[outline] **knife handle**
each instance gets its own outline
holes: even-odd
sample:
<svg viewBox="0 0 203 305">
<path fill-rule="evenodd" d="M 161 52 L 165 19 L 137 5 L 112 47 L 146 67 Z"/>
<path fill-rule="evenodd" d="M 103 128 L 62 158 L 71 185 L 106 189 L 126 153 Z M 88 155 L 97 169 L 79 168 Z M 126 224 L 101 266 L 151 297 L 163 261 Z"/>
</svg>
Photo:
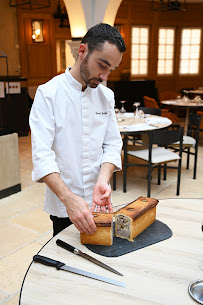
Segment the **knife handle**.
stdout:
<svg viewBox="0 0 203 305">
<path fill-rule="evenodd" d="M 59 261 L 54 260 L 47 257 L 42 256 L 38 255 L 36 255 L 33 257 L 33 261 L 38 262 L 45 265 L 53 267 L 56 267 L 57 270 L 61 269 L 59 268 L 62 267 L 64 264 L 65 266 L 65 264 Z"/>
<path fill-rule="evenodd" d="M 69 244 L 59 239 L 57 239 L 56 242 L 57 245 L 69 251 L 74 253 L 74 250 L 77 248 L 75 248 Z"/>
</svg>

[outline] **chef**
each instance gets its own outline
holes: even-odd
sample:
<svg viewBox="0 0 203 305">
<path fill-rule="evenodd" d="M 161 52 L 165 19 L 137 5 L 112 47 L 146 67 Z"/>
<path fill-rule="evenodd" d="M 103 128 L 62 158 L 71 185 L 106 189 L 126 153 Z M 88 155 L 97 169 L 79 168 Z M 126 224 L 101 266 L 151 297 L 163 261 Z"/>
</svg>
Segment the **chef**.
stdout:
<svg viewBox="0 0 203 305">
<path fill-rule="evenodd" d="M 107 24 L 102 23 L 90 28 L 82 40 L 78 50 L 78 57 L 72 68 L 67 68 L 65 72 L 55 77 L 46 83 L 38 87 L 29 118 L 31 132 L 33 168 L 32 175 L 33 181 L 46 182 L 46 189 L 44 209 L 49 214 L 53 224 L 54 236 L 72 223 L 81 233 L 92 234 L 96 231 L 96 226 L 91 212 L 113 212 L 111 201 L 111 190 L 109 182 L 114 170 L 121 170 L 121 152 L 122 142 L 114 111 L 114 95 L 112 91 L 101 83 L 107 80 L 109 74 L 117 68 L 121 62 L 123 53 L 126 48 L 123 38 L 115 28 Z"/>
</svg>

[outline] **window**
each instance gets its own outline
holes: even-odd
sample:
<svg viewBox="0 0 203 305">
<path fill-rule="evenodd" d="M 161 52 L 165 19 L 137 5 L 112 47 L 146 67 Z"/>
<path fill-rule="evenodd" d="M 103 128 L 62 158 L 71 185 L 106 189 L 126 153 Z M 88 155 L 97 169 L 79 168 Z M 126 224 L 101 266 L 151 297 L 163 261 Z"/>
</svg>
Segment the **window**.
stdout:
<svg viewBox="0 0 203 305">
<path fill-rule="evenodd" d="M 159 31 L 159 37 L 158 56 L 158 74 L 163 74 L 161 75 L 168 74 L 166 75 L 173 74 L 174 52 L 174 40 L 175 30 L 171 28 L 160 28 Z"/>
<path fill-rule="evenodd" d="M 183 29 L 182 32 L 181 39 L 180 60 L 179 73 L 182 74 L 198 74 L 199 72 L 200 53 L 201 33 L 201 29 L 193 29 L 189 28 L 187 29 Z"/>
<path fill-rule="evenodd" d="M 149 28 L 147 27 L 139 27 L 133 26 L 132 29 L 132 34 L 131 61 L 131 73 L 135 75 L 147 75 L 148 73 L 148 54 L 149 34 Z"/>
</svg>

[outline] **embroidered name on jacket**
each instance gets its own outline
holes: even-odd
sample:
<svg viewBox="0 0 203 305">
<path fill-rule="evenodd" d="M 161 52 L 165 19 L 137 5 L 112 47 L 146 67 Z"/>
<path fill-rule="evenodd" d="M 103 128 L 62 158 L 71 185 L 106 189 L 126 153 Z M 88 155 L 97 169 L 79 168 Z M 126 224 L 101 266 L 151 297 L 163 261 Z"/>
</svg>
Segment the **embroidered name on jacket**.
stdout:
<svg viewBox="0 0 203 305">
<path fill-rule="evenodd" d="M 107 114 L 107 112 L 96 112 L 96 114 Z"/>
</svg>

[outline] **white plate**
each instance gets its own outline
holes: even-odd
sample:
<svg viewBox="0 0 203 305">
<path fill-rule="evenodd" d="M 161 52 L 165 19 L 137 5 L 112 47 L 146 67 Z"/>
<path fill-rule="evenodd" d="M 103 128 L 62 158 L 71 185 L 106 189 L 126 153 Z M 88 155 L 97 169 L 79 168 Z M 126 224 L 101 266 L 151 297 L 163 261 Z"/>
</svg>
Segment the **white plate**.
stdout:
<svg viewBox="0 0 203 305">
<path fill-rule="evenodd" d="M 196 301 L 200 304 L 203 304 L 203 280 L 198 280 L 193 282 L 189 285 L 188 289 L 190 296 Z"/>
</svg>

